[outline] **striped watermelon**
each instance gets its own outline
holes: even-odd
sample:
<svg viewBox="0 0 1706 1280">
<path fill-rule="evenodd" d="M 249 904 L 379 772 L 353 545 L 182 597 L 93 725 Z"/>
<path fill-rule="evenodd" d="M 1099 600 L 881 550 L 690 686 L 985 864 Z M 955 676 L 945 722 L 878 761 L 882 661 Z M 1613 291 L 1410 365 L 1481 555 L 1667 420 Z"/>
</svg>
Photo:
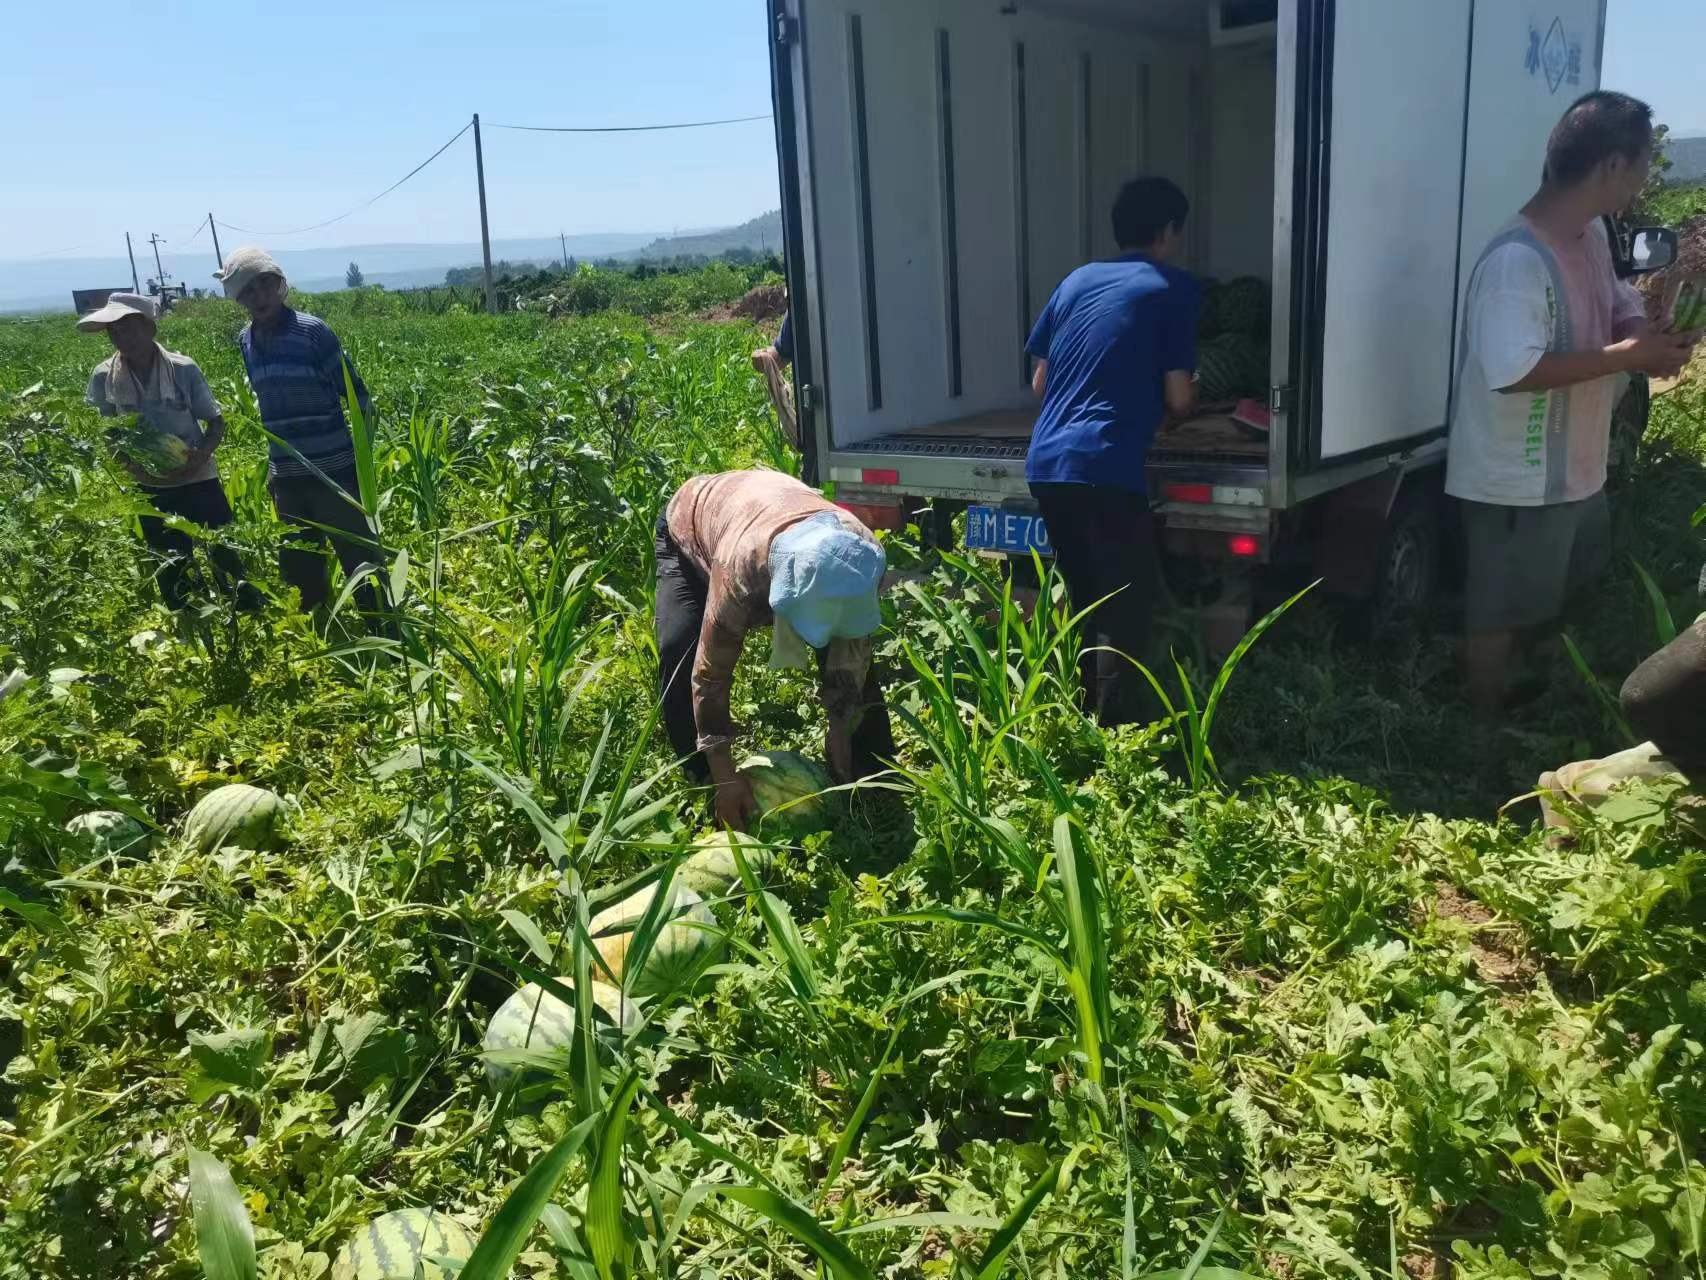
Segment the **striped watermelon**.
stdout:
<svg viewBox="0 0 1706 1280">
<path fill-rule="evenodd" d="M 738 844 L 753 874 L 764 875 L 774 863 L 775 855 L 757 839 L 743 833 L 719 830 L 706 834 L 695 841 L 695 852 L 689 855 L 678 868 L 677 880 L 705 898 L 717 899 L 742 890 L 732 848 Z"/>
<path fill-rule="evenodd" d="M 677 878 L 672 884 L 668 916 L 641 971 L 629 972 L 626 960 L 634 935 L 657 891 L 654 883 L 591 919 L 589 932 L 604 963 L 630 994 L 643 997 L 686 988 L 721 951 L 720 934 L 701 925 L 715 926 L 715 918 L 698 893 Z"/>
<path fill-rule="evenodd" d="M 476 1247 L 475 1237 L 461 1224 L 440 1211 L 424 1208 L 406 1208 L 381 1215 L 356 1232 L 338 1251 L 331 1270 L 331 1280 L 431 1280 L 442 1280 L 455 1272 L 448 1272 L 430 1260 L 439 1258 L 465 1264 Z"/>
<path fill-rule="evenodd" d="M 818 794 L 833 785 L 827 773 L 816 761 L 799 753 L 790 751 L 772 751 L 749 756 L 738 769 L 749 781 L 764 820 L 790 831 L 801 834 L 825 829 L 828 823 L 829 809 L 826 797 Z"/>
<path fill-rule="evenodd" d="M 1202 297 L 1200 307 L 1198 337 L 1199 341 L 1217 336 L 1225 329 L 1220 314 L 1220 301 L 1223 285 L 1216 278 L 1206 277 L 1201 279 Z"/>
<path fill-rule="evenodd" d="M 201 799 L 191 810 L 185 821 L 184 835 L 202 854 L 210 853 L 227 845 L 250 849 L 273 848 L 281 839 L 279 828 L 285 813 L 285 802 L 276 794 L 264 788 L 238 783 L 220 787 Z"/>
<path fill-rule="evenodd" d="M 1271 290 L 1266 281 L 1253 276 L 1235 278 L 1217 288 L 1215 298 L 1215 309 L 1219 332 L 1259 339 L 1268 337 L 1271 320 Z"/>
<path fill-rule="evenodd" d="M 140 849 L 147 841 L 147 830 L 142 824 L 128 814 L 112 810 L 97 810 L 72 817 L 65 825 L 65 831 L 74 837 L 87 838 L 100 856 Z"/>
<path fill-rule="evenodd" d="M 1231 333 L 1201 342 L 1198 349 L 1198 373 L 1200 397 L 1205 404 L 1234 400 L 1247 395 L 1261 395 L 1266 386 L 1266 350 L 1258 340 Z"/>
<path fill-rule="evenodd" d="M 569 1049 L 575 1034 L 575 1009 L 538 985 L 530 982 L 516 990 L 492 1017 L 482 1043 L 487 1052 L 525 1049 L 541 1052 Z M 608 1022 L 595 1015 L 595 1024 L 608 1030 L 611 1023 L 627 1032 L 639 1026 L 642 1002 L 624 996 L 620 990 L 596 980 L 591 984 L 594 1003 Z M 488 1057 L 484 1064 L 493 1087 L 501 1090 L 516 1076 L 517 1067 Z M 572 990 L 572 975 L 558 980 Z"/>
</svg>

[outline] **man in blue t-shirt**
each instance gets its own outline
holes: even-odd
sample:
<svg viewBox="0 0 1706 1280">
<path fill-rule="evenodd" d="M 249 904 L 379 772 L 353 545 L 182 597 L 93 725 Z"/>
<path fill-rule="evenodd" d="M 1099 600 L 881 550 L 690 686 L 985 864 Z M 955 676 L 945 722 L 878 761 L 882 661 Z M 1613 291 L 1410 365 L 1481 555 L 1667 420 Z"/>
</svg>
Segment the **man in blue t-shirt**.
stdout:
<svg viewBox="0 0 1706 1280">
<path fill-rule="evenodd" d="M 1201 288 L 1194 276 L 1170 264 L 1181 248 L 1189 201 L 1177 186 L 1164 178 L 1146 177 L 1127 182 L 1114 202 L 1111 223 L 1121 256 L 1077 268 L 1055 289 L 1029 337 L 1026 350 L 1037 360 L 1032 387 L 1043 399 L 1027 457 L 1027 480 L 1044 518 L 1075 610 L 1100 602 L 1088 620 L 1082 675 L 1088 703 L 1105 727 L 1142 719 L 1148 704 L 1142 680 L 1126 657 L 1144 659 L 1157 583 L 1154 527 L 1146 492 L 1145 463 L 1153 438 L 1166 413 L 1185 414 L 1195 405 L 1194 371 Z"/>
</svg>

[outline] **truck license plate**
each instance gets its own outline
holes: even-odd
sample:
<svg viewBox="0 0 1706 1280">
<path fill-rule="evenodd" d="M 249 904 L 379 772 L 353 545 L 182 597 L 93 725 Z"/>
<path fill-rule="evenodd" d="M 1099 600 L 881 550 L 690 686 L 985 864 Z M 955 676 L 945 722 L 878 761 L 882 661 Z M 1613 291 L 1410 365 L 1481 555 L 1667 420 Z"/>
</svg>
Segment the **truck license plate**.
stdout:
<svg viewBox="0 0 1706 1280">
<path fill-rule="evenodd" d="M 1039 513 L 977 505 L 972 505 L 967 509 L 966 526 L 966 546 L 970 550 L 1028 557 L 1033 550 L 1044 556 L 1052 556 L 1053 550 L 1044 520 Z"/>
</svg>

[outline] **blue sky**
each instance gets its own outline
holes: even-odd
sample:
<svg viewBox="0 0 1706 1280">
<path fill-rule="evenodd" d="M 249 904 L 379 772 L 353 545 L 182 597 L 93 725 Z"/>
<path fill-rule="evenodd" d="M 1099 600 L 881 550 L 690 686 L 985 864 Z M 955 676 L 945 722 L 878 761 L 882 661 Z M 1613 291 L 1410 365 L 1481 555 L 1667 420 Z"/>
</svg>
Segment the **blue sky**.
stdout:
<svg viewBox="0 0 1706 1280">
<path fill-rule="evenodd" d="M 261 6 L 244 0 L 159 0 L 146 6 L 101 0 L 50 0 L 7 5 L 0 107 L 11 124 L 0 138 L 0 258 L 81 246 L 122 254 L 124 229 L 181 242 L 211 206 L 219 220 L 258 230 L 298 227 L 341 213 L 402 177 L 479 111 L 484 124 L 620 124 L 750 115 L 770 110 L 764 8 L 757 0 L 294 0 Z M 761 122 L 677 133 L 585 137 L 484 130 L 488 198 L 493 237 L 717 225 L 745 220 L 777 203 L 773 133 Z M 324 231 L 278 240 L 280 247 L 478 239 L 471 133 L 396 194 Z"/>
<path fill-rule="evenodd" d="M 156 231 L 179 250 L 210 206 L 222 221 L 264 232 L 317 222 L 364 200 L 426 157 L 478 110 L 485 122 L 599 124 L 747 115 L 769 109 L 766 34 L 761 0 L 297 0 L 260 6 L 248 0 L 160 0 L 148 6 L 98 0 L 9 4 L 0 105 L 11 124 L 0 141 L 6 192 L 0 203 L 0 257 L 24 257 L 67 249 L 117 253 L 127 227 L 141 239 Z M 647 231 L 738 222 L 777 203 L 773 143 L 768 123 L 671 134 L 582 137 L 486 130 L 489 201 L 493 237 L 613 230 Z M 1706 4 L 1698 0 L 1611 0 L 1605 83 L 1650 98 L 1678 132 L 1706 132 L 1706 96 L 1697 53 L 1706 46 Z M 470 142 L 466 137 L 400 192 L 329 228 L 269 242 L 289 248 L 385 241 L 469 241 L 478 235 Z"/>
<path fill-rule="evenodd" d="M 1706 48 L 1706 4 L 1699 0 L 1609 0 L 1602 80 L 1603 86 L 1629 92 L 1653 104 L 1659 120 L 1671 126 L 1673 134 L 1706 134 L 1706 74 L 1702 68 L 1701 51 Z"/>
</svg>

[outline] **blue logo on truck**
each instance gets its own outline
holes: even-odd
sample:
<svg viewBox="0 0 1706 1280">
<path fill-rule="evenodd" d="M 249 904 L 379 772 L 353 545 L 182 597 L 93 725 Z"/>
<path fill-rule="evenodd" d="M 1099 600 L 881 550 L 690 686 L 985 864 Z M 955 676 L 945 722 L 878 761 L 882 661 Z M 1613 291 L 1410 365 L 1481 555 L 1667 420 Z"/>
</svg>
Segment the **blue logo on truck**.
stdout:
<svg viewBox="0 0 1706 1280">
<path fill-rule="evenodd" d="M 1565 31 L 1560 17 L 1554 17 L 1550 27 L 1543 33 L 1538 27 L 1530 26 L 1525 68 L 1530 75 L 1543 75 L 1550 93 L 1556 94 L 1562 84 L 1579 85 L 1581 76 L 1582 52 L 1581 42 L 1570 38 Z"/>
</svg>

